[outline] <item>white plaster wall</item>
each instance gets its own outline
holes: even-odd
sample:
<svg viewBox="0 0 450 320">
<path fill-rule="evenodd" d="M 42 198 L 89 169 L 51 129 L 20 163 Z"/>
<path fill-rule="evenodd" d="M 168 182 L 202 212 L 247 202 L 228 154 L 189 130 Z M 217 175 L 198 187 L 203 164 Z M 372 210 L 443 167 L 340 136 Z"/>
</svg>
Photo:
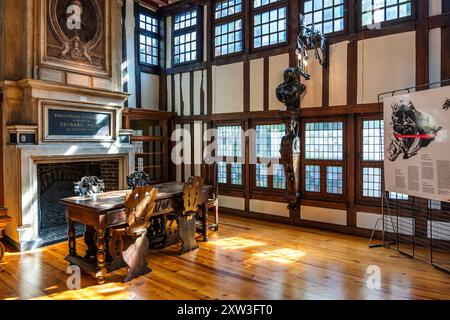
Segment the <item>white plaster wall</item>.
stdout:
<svg viewBox="0 0 450 320">
<path fill-rule="evenodd" d="M 182 174 L 181 165 L 176 165 L 176 180 L 177 182 L 181 182 Z M 179 141 L 180 137 L 179 130 L 182 128 L 181 125 L 178 124 L 174 127 L 176 127 L 176 131 L 175 136 L 177 142 Z"/>
<path fill-rule="evenodd" d="M 305 206 L 301 206 L 301 219 L 306 220 L 327 223 L 341 225 L 347 225 L 347 215 L 346 211 L 342 210 L 315 207 Z"/>
<path fill-rule="evenodd" d="M 222 113 L 243 112 L 243 62 L 213 67 L 213 113 Z"/>
<path fill-rule="evenodd" d="M 441 29 L 439 28 L 430 30 L 429 35 L 429 82 L 437 82 L 441 80 Z"/>
<path fill-rule="evenodd" d="M 274 202 L 259 200 L 251 199 L 250 202 L 250 211 L 253 212 L 262 213 L 277 216 L 285 217 L 289 217 L 289 211 L 287 208 L 287 204 L 285 203 Z"/>
<path fill-rule="evenodd" d="M 167 76 L 166 80 L 167 84 L 166 86 L 167 94 L 167 107 L 169 112 L 173 111 L 174 109 L 174 108 L 172 100 L 172 89 L 173 91 L 172 85 L 171 76 Z"/>
<path fill-rule="evenodd" d="M 369 229 L 373 229 L 375 226 L 377 219 L 381 218 L 382 220 L 382 215 L 372 213 L 358 212 L 357 215 L 357 226 L 358 228 Z M 382 231 L 383 227 L 383 222 L 384 221 L 380 220 L 377 225 L 376 230 Z"/>
<path fill-rule="evenodd" d="M 180 87 L 181 75 L 179 74 L 175 74 L 174 77 L 174 88 L 171 89 L 175 91 L 175 96 L 174 111 L 179 115 L 181 115 L 181 100 Z"/>
<path fill-rule="evenodd" d="M 201 71 L 197 71 L 195 72 L 194 73 L 194 115 L 200 115 L 201 111 L 200 109 L 201 99 L 201 92 L 202 78 L 203 72 Z M 205 84 L 205 80 L 204 83 L 202 84 Z"/>
<path fill-rule="evenodd" d="M 309 51 L 308 74 L 309 72 L 311 76 L 311 80 L 307 80 L 301 79 L 307 87 L 306 93 L 302 96 L 301 103 L 301 108 L 322 107 L 322 94 L 323 90 L 322 86 L 323 82 L 323 69 L 319 62 L 315 59 L 313 51 Z"/>
<path fill-rule="evenodd" d="M 190 111 L 190 74 L 188 73 L 183 73 L 181 77 L 182 81 L 182 87 L 184 110 L 184 115 L 188 116 L 191 112 Z"/>
<path fill-rule="evenodd" d="M 191 135 L 195 133 L 190 131 L 190 124 L 185 124 L 184 127 L 185 131 L 184 142 L 184 153 L 183 151 L 185 166 L 185 182 L 190 177 L 192 161 L 193 160 L 193 156 L 191 150 Z"/>
<path fill-rule="evenodd" d="M 273 56 L 269 58 L 269 90 L 268 94 L 269 100 L 269 110 L 279 110 L 284 109 L 284 105 L 276 98 L 276 88 L 282 83 L 283 79 L 283 74 L 285 70 L 289 67 L 289 54 L 281 54 L 283 55 Z"/>
<path fill-rule="evenodd" d="M 141 73 L 141 107 L 147 109 L 155 110 L 159 110 L 159 87 L 160 83 L 159 76 L 157 75 L 145 73 Z"/>
<path fill-rule="evenodd" d="M 415 69 L 416 65 L 415 60 L 415 32 L 408 32 L 360 41 L 358 43 L 358 103 L 374 103 L 378 102 L 378 94 L 389 91 L 410 87 L 415 85 Z"/>
<path fill-rule="evenodd" d="M 195 122 L 194 123 L 194 150 L 193 161 L 195 168 L 195 175 L 197 176 L 201 176 L 202 151 L 202 123 L 201 121 L 197 121 Z"/>
<path fill-rule="evenodd" d="M 434 221 L 430 222 L 429 220 L 427 225 L 428 233 L 427 237 L 430 239 L 432 235 L 432 238 L 436 240 L 444 240 L 449 241 L 450 239 L 450 223 Z"/>
<path fill-rule="evenodd" d="M 344 41 L 330 46 L 330 54 L 329 77 L 329 106 L 346 105 L 347 103 L 347 63 L 348 41 Z"/>
<path fill-rule="evenodd" d="M 250 61 L 250 111 L 263 111 L 264 107 L 264 59 L 256 59 Z"/>
<path fill-rule="evenodd" d="M 376 224 L 378 219 L 383 219 L 383 216 L 379 214 L 361 212 L 357 212 L 357 227 L 360 228 L 372 230 L 376 225 L 375 231 L 376 230 L 381 231 L 383 230 L 383 220 L 380 220 L 377 225 Z M 398 224 L 400 233 L 406 235 L 412 235 L 412 229 L 411 229 L 414 224 L 414 220 L 411 218 L 399 217 Z M 386 231 L 390 232 L 394 232 L 397 228 L 397 216 L 385 216 L 384 220 L 385 222 L 385 227 Z"/>
<path fill-rule="evenodd" d="M 245 208 L 245 199 L 243 198 L 233 197 L 218 195 L 218 200 L 220 208 L 221 207 L 234 209 L 239 210 L 244 210 Z"/>
<path fill-rule="evenodd" d="M 136 90 L 135 71 L 135 29 L 134 6 L 134 0 L 126 0 L 126 18 L 125 22 L 126 26 L 126 34 L 127 56 L 127 61 L 126 66 L 122 66 L 122 73 L 123 81 L 126 81 L 128 84 L 128 91 L 133 94 L 128 98 L 128 107 L 136 107 L 136 98 L 135 94 Z"/>
<path fill-rule="evenodd" d="M 437 15 L 442 13 L 442 0 L 428 0 L 429 6 L 429 16 L 432 16 Z M 423 1 L 425 0 L 421 0 Z"/>
</svg>

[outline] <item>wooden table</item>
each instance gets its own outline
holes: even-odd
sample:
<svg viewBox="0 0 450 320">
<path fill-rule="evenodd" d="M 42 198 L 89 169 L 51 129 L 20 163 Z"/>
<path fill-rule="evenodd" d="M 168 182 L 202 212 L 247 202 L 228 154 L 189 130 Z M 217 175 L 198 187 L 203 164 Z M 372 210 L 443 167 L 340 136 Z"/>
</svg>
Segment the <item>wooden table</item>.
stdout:
<svg viewBox="0 0 450 320">
<path fill-rule="evenodd" d="M 132 190 L 120 190 L 122 191 L 107 192 L 91 198 L 83 197 L 76 197 L 61 199 L 66 208 L 66 217 L 68 225 L 68 235 L 69 253 L 66 259 L 69 263 L 77 265 L 83 270 L 94 275 L 100 284 L 104 284 L 106 274 L 124 266 L 113 265 L 108 256 L 109 252 L 107 247 L 108 239 L 107 229 L 126 223 L 125 206 L 124 202 L 126 194 Z M 151 219 L 151 225 L 148 231 L 148 236 L 151 243 L 160 242 L 162 246 L 167 246 L 178 242 L 178 236 L 174 225 L 175 213 L 182 211 L 183 207 L 183 191 L 184 183 L 170 182 L 153 186 L 158 189 L 155 211 Z M 79 256 L 76 251 L 76 243 L 75 222 L 86 225 L 85 242 L 88 248 L 84 257 Z M 212 186 L 203 186 L 202 201 L 207 201 L 213 191 Z"/>
</svg>

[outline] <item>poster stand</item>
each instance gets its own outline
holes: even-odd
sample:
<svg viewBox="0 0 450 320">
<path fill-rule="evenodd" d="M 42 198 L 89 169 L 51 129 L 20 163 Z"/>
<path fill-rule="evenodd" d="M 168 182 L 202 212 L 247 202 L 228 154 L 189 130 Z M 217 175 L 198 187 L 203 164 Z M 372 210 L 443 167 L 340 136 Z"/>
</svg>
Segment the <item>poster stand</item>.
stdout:
<svg viewBox="0 0 450 320">
<path fill-rule="evenodd" d="M 450 224 L 442 221 L 450 221 L 450 205 L 441 206 L 441 204 L 429 199 L 415 197 L 390 193 L 385 190 L 384 180 L 382 177 L 382 195 L 381 199 L 382 217 L 375 222 L 368 244 L 369 248 L 377 248 L 382 247 L 389 248 L 393 248 L 404 255 L 422 260 L 429 263 L 435 267 L 446 272 L 450 272 L 450 241 L 444 239 L 450 238 Z M 378 102 L 382 103 L 384 98 L 414 92 L 420 89 L 429 89 L 446 83 L 450 85 L 450 79 L 434 82 L 423 85 L 406 88 L 382 93 L 378 95 Z M 382 225 L 381 243 L 373 243 L 375 233 L 378 229 L 381 221 Z M 383 128 L 380 128 L 380 136 L 384 136 Z"/>
</svg>

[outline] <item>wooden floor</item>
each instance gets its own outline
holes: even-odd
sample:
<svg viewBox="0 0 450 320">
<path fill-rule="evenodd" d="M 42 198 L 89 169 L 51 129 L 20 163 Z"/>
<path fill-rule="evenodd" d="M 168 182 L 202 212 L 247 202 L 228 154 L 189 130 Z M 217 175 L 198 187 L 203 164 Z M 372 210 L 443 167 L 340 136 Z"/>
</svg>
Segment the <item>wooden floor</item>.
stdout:
<svg viewBox="0 0 450 320">
<path fill-rule="evenodd" d="M 121 284 L 126 271 L 119 271 L 110 275 L 105 285 L 97 286 L 95 280 L 86 275 L 82 274 L 82 289 L 74 291 L 68 290 L 66 284 L 67 276 L 66 272 L 67 264 L 64 258 L 68 248 L 65 243 L 24 253 L 7 253 L 5 257 L 4 270 L 0 275 L 0 299 L 450 299 L 450 276 L 422 262 L 405 257 L 390 249 L 367 249 L 367 239 L 296 227 L 258 221 L 222 215 L 220 231 L 211 235 L 209 243 L 201 243 L 198 251 L 178 256 L 176 247 L 150 252 L 147 259 L 154 272 L 127 284 Z M 367 289 L 367 268 L 372 265 L 380 266 L 382 283 L 380 291 Z M 82 241 L 77 245 L 82 246 Z"/>
</svg>

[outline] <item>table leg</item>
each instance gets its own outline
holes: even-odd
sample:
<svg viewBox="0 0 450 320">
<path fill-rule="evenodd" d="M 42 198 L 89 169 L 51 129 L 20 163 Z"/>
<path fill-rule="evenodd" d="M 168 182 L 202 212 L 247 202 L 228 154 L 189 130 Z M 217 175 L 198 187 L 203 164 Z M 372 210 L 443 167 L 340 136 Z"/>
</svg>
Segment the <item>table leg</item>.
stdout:
<svg viewBox="0 0 450 320">
<path fill-rule="evenodd" d="M 105 277 L 107 272 L 106 267 L 106 261 L 105 240 L 105 230 L 104 228 L 100 228 L 97 232 L 97 270 L 98 270 L 96 275 L 98 283 L 99 284 L 104 284 L 105 282 Z"/>
<path fill-rule="evenodd" d="M 3 244 L 0 241 L 0 263 L 1 263 L 5 252 L 5 248 Z M 0 266 L 0 272 L 3 272 L 3 270 Z"/>
<path fill-rule="evenodd" d="M 208 240 L 208 213 L 209 211 L 207 205 L 203 206 L 203 210 L 202 225 L 203 230 L 202 231 L 203 241 L 207 242 Z"/>
<path fill-rule="evenodd" d="M 68 237 L 69 255 L 72 256 L 76 256 L 76 238 L 75 223 L 70 219 L 68 215 L 67 214 L 68 232 Z"/>
</svg>

